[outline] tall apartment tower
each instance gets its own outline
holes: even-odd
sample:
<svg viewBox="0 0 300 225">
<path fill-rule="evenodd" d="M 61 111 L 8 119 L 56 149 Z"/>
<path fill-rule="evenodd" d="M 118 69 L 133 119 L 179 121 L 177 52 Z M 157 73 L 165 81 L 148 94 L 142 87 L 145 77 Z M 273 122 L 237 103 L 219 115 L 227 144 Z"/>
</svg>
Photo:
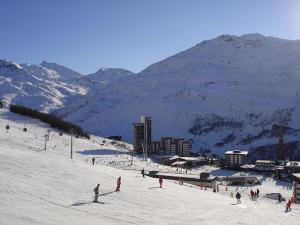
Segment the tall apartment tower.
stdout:
<svg viewBox="0 0 300 225">
<path fill-rule="evenodd" d="M 133 123 L 133 127 L 134 139 L 133 143 L 134 147 L 134 151 L 138 153 L 142 153 L 143 152 L 144 138 L 144 124 L 142 123 Z"/>
<path fill-rule="evenodd" d="M 152 121 L 151 117 L 141 116 L 140 118 L 140 122 L 144 124 L 144 149 L 146 153 L 152 153 Z"/>
<path fill-rule="evenodd" d="M 134 141 L 133 140 L 134 149 L 137 153 L 141 153 L 145 151 L 145 154 L 152 153 L 152 122 L 151 117 L 141 116 L 140 121 L 139 123 L 133 123 Z"/>
</svg>

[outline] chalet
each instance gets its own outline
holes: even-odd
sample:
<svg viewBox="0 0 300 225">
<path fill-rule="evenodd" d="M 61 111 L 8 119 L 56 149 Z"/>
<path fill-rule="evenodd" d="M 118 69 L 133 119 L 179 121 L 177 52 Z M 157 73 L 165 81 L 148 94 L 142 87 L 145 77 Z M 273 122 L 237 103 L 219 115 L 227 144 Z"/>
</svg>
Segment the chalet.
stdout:
<svg viewBox="0 0 300 225">
<path fill-rule="evenodd" d="M 284 166 L 284 170 L 290 174 L 291 173 L 300 173 L 300 161 L 290 161 Z"/>
<path fill-rule="evenodd" d="M 265 172 L 271 172 L 276 170 L 275 162 L 271 160 L 257 160 L 255 164 L 255 169 L 256 171 Z"/>
</svg>

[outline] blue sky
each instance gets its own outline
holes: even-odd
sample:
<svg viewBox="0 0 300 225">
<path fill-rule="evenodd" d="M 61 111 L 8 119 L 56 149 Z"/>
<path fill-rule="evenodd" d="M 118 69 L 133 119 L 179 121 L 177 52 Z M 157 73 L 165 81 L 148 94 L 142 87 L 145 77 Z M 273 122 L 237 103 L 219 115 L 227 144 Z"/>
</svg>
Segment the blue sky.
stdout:
<svg viewBox="0 0 300 225">
<path fill-rule="evenodd" d="M 39 63 L 44 60 L 61 64 L 84 74 L 93 73 L 101 67 L 112 67 L 123 68 L 138 72 L 151 64 L 195 45 L 203 40 L 210 39 L 222 34 L 229 34 L 240 35 L 248 33 L 260 33 L 267 36 L 274 36 L 289 39 L 300 39 L 300 1 L 296 0 L 105 0 L 0 0 L 0 57 L 20 62 Z"/>
</svg>

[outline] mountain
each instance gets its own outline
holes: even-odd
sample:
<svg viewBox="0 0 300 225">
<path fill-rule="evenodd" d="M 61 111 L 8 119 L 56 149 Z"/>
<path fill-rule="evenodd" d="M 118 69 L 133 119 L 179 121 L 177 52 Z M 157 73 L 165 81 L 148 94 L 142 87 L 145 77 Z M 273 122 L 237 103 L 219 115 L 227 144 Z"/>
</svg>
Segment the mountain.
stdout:
<svg viewBox="0 0 300 225">
<path fill-rule="evenodd" d="M 111 84 L 111 83 L 128 77 L 134 75 L 132 74 L 135 74 L 130 71 L 124 69 L 112 68 L 101 68 L 95 73 L 87 75 L 87 78 L 91 80 L 92 81 L 100 83 L 98 82 L 100 82 L 104 84 Z"/>
<path fill-rule="evenodd" d="M 40 65 L 20 64 L 6 60 L 0 60 L 0 83 L 1 87 L 0 92 L 0 98 L 9 103 L 13 103 L 20 104 L 44 111 L 49 111 L 60 108 L 70 103 L 78 97 L 84 95 L 87 91 L 84 87 L 67 82 L 63 74 L 53 68 L 47 68 L 44 62 Z"/>
<path fill-rule="evenodd" d="M 85 76 L 68 68 L 55 63 L 51 63 L 44 61 L 40 65 L 28 64 L 19 64 L 15 62 L 2 59 L 0 62 L 0 83 L 1 87 L 0 92 L 0 98 L 9 104 L 12 103 L 24 105 L 36 109 L 47 112 L 52 112 L 63 107 L 67 106 L 85 96 L 92 90 L 96 91 L 107 85 L 107 82 L 114 82 L 125 77 L 124 74 L 128 75 L 133 73 L 127 70 L 108 68 L 109 73 L 104 73 L 95 80 L 96 74 Z"/>
<path fill-rule="evenodd" d="M 262 146 L 267 146 L 277 143 L 280 127 L 282 126 L 285 133 L 285 141 L 295 145 L 289 154 L 293 157 L 299 157 L 295 151 L 298 147 L 300 130 L 300 41 L 293 41 L 264 36 L 259 34 L 249 34 L 244 36 L 222 35 L 211 40 L 204 41 L 191 48 L 154 64 L 139 73 L 128 77 L 101 89 L 89 93 L 88 98 L 85 97 L 58 111 L 58 115 L 76 123 L 94 133 L 105 135 L 121 135 L 128 141 L 132 141 L 132 123 L 138 120 L 140 115 L 148 115 L 153 117 L 153 134 L 156 139 L 162 136 L 186 137 L 192 140 L 195 151 L 211 150 L 219 154 L 233 148 L 253 150 Z"/>
</svg>

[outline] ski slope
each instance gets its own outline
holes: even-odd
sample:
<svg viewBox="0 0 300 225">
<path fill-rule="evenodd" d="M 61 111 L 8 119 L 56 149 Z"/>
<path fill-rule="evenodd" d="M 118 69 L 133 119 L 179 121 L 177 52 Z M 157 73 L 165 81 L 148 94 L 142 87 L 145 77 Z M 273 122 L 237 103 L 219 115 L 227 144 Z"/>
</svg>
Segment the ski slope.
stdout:
<svg viewBox="0 0 300 225">
<path fill-rule="evenodd" d="M 249 188 L 241 189 L 242 197 L 242 205 L 235 205 L 235 199 L 230 198 L 230 193 L 236 187 L 229 187 L 229 192 L 225 192 L 222 185 L 220 193 L 214 193 L 209 189 L 205 191 L 194 186 L 182 185 L 165 180 L 162 189 L 158 188 L 158 180 L 148 177 L 143 178 L 137 170 L 124 170 L 108 166 L 113 160 L 115 165 L 129 157 L 125 148 L 120 148 L 110 144 L 100 145 L 105 139 L 93 136 L 91 140 L 74 138 L 74 152 L 72 161 L 70 157 L 70 136 L 66 135 L 61 136 L 54 130 L 50 129 L 50 138 L 47 144 L 47 150 L 44 150 L 44 135 L 49 127 L 37 121 L 12 114 L 4 110 L 0 110 L 1 127 L 0 132 L 0 225 L 55 224 L 155 224 L 248 224 L 296 224 L 300 219 L 300 206 L 292 205 L 292 212 L 284 213 L 284 203 L 278 204 L 273 200 L 262 198 L 252 202 L 248 196 Z M 288 187 L 277 185 L 265 178 L 261 187 L 262 194 L 271 190 L 281 191 L 285 197 L 289 197 L 291 191 Z M 100 183 L 100 203 L 92 203 L 93 195 L 93 188 Z M 122 177 L 121 192 L 115 192 L 116 179 L 120 176 Z M 134 165 L 139 166 L 147 165 L 143 162 L 134 156 Z M 89 160 L 96 154 L 98 162 L 93 166 Z M 5 127 L 9 123 L 10 128 L 7 133 Z M 23 131 L 24 123 L 29 132 Z M 132 146 L 124 144 L 129 150 Z M 115 151 L 119 151 L 117 157 Z"/>
</svg>

